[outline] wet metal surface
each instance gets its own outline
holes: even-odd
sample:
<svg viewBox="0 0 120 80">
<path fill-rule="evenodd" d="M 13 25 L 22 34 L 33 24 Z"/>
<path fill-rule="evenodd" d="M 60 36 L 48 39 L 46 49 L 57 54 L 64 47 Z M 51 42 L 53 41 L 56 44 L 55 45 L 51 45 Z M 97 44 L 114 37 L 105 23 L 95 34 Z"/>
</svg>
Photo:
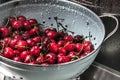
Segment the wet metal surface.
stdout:
<svg viewBox="0 0 120 80">
<path fill-rule="evenodd" d="M 120 72 L 117 71 L 113 69 L 108 67 L 96 62 L 94 62 L 90 67 L 90 68 L 83 73 L 80 77 L 81 79 L 79 80 L 120 80 Z"/>
</svg>

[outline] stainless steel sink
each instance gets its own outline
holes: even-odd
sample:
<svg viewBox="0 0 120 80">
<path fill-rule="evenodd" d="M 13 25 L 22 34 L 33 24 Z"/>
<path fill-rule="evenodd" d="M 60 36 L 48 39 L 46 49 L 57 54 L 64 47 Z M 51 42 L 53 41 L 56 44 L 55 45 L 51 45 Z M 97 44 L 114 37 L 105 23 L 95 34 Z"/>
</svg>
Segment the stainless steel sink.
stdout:
<svg viewBox="0 0 120 80">
<path fill-rule="evenodd" d="M 120 80 L 120 72 L 118 72 L 118 71 L 108 67 L 96 62 L 94 62 L 90 67 L 90 68 L 83 73 L 80 77 L 80 79 L 78 77 L 78 80 L 116 80 Z"/>
</svg>

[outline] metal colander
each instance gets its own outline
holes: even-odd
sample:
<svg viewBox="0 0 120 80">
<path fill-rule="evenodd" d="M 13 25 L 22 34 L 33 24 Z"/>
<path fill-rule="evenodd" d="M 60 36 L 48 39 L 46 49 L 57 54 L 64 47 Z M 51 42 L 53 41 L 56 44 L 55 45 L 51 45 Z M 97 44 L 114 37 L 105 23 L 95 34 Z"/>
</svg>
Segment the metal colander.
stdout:
<svg viewBox="0 0 120 80">
<path fill-rule="evenodd" d="M 93 12 L 87 8 L 76 3 L 70 2 L 72 1 L 62 0 L 18 0 L 14 1 L 11 1 L 4 4 L 0 5 L 0 11 L 1 9 L 0 16 L 0 24 L 3 25 L 4 25 L 4 19 L 8 17 L 8 16 L 12 16 L 23 15 L 27 17 L 28 18 L 33 18 L 37 19 L 38 22 L 44 24 L 44 26 L 53 27 L 57 27 L 55 19 L 56 17 L 59 18 L 59 22 L 62 23 L 63 26 L 66 26 L 67 30 L 74 32 L 76 33 L 73 35 L 80 34 L 86 36 L 86 37 L 89 36 L 89 37 L 85 39 L 87 40 L 90 38 L 95 48 L 95 50 L 88 55 L 81 59 L 80 59 L 66 63 L 60 64 L 56 64 L 47 66 L 33 65 L 28 65 L 24 63 L 16 62 L 0 56 L 0 64 L 2 68 L 3 69 L 7 71 L 7 73 L 3 71 L 2 73 L 15 79 L 26 80 L 71 80 L 75 78 L 79 75 L 83 73 L 92 63 L 97 55 L 100 49 L 102 42 L 112 35 L 117 29 L 118 27 L 118 21 L 114 16 L 108 15 L 108 17 L 115 19 L 116 23 L 116 27 L 105 39 L 105 29 L 103 24 L 100 18 Z M 101 17 L 105 17 L 107 16 L 103 16 Z"/>
</svg>

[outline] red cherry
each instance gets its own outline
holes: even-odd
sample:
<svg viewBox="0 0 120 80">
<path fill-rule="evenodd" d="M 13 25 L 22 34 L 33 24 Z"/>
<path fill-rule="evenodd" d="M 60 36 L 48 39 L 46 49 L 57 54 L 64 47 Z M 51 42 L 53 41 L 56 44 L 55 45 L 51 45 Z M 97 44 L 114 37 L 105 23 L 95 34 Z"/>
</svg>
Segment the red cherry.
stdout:
<svg viewBox="0 0 120 80">
<path fill-rule="evenodd" d="M 57 57 L 55 53 L 50 52 L 46 54 L 45 57 L 46 61 L 50 64 L 55 64 L 56 62 Z"/>
<path fill-rule="evenodd" d="M 25 31 L 22 36 L 24 38 L 22 39 L 26 39 L 30 38 L 30 35 L 29 31 Z"/>
<path fill-rule="evenodd" d="M 26 41 L 22 40 L 20 40 L 16 43 L 16 47 L 19 51 L 23 51 L 26 50 L 28 45 Z"/>
<path fill-rule="evenodd" d="M 34 61 L 34 60 L 33 56 L 29 55 L 27 55 L 24 61 L 24 63 L 29 63 L 33 61 Z"/>
<path fill-rule="evenodd" d="M 64 39 L 67 43 L 69 41 L 73 41 L 73 36 L 69 35 L 64 38 Z"/>
<path fill-rule="evenodd" d="M 50 43 L 49 50 L 52 52 L 57 53 L 58 51 L 58 47 L 56 43 Z"/>
<path fill-rule="evenodd" d="M 86 56 L 88 54 L 84 53 L 82 54 L 81 55 L 80 53 L 79 58 L 82 58 Z"/>
<path fill-rule="evenodd" d="M 2 41 L 3 44 L 1 45 L 8 46 L 11 40 L 11 37 L 7 37 L 3 39 L 5 40 Z M 0 40 L 0 42 L 1 42 L 1 41 Z"/>
<path fill-rule="evenodd" d="M 83 44 L 83 48 L 85 48 L 92 45 L 93 44 L 89 41 L 85 41 Z"/>
<path fill-rule="evenodd" d="M 35 43 L 33 39 L 30 38 L 26 40 L 29 47 L 30 46 L 31 47 L 35 45 Z"/>
<path fill-rule="evenodd" d="M 19 35 L 15 35 L 14 38 L 15 39 L 21 40 L 22 38 L 23 37 Z"/>
<path fill-rule="evenodd" d="M 58 41 L 57 45 L 59 46 L 57 47 L 62 47 L 65 43 L 65 41 L 61 40 L 59 41 Z"/>
<path fill-rule="evenodd" d="M 6 37 L 5 36 L 4 41 L 8 43 L 10 42 L 12 38 L 10 37 Z"/>
<path fill-rule="evenodd" d="M 21 15 L 22 16 L 20 16 L 17 18 L 18 20 L 23 22 L 26 21 L 26 17 Z"/>
<path fill-rule="evenodd" d="M 18 39 L 12 39 L 9 44 L 9 45 L 11 48 L 15 48 L 15 46 L 17 43 Z"/>
<path fill-rule="evenodd" d="M 37 36 L 33 38 L 33 41 L 36 43 L 40 43 L 41 39 L 39 36 Z"/>
<path fill-rule="evenodd" d="M 78 52 L 72 51 L 70 52 L 69 52 L 67 56 L 72 60 L 78 59 L 79 57 L 78 56 Z"/>
<path fill-rule="evenodd" d="M 37 20 L 35 19 L 30 19 L 29 21 L 31 25 L 36 24 L 37 24 Z"/>
<path fill-rule="evenodd" d="M 47 34 L 47 38 L 48 37 L 52 39 L 55 39 L 57 36 L 57 32 L 52 30 L 53 31 L 49 31 Z"/>
<path fill-rule="evenodd" d="M 30 50 L 30 55 L 33 56 L 38 57 L 39 56 L 41 51 L 39 47 L 37 46 L 33 46 Z"/>
<path fill-rule="evenodd" d="M 51 39 L 51 43 L 55 43 L 57 42 L 53 39 Z M 49 39 L 49 38 L 48 37 L 48 39 Z"/>
<path fill-rule="evenodd" d="M 18 55 L 17 57 L 13 57 L 12 60 L 16 61 L 21 62 L 21 59 Z"/>
<path fill-rule="evenodd" d="M 31 25 L 29 21 L 24 21 L 23 26 L 24 24 L 24 28 L 28 30 L 31 29 Z"/>
<path fill-rule="evenodd" d="M 45 37 L 43 41 L 43 44 L 50 44 L 48 43 L 53 42 L 53 43 L 55 42 L 47 37 Z"/>
<path fill-rule="evenodd" d="M 79 43 L 78 43 L 74 46 L 76 46 L 76 51 L 80 52 L 81 51 L 83 50 L 83 44 Z"/>
<path fill-rule="evenodd" d="M 58 52 L 61 53 L 63 53 L 65 56 L 67 54 L 67 50 L 63 47 L 60 47 Z"/>
<path fill-rule="evenodd" d="M 14 50 L 13 52 L 15 56 L 19 56 L 20 54 L 21 53 L 17 50 Z"/>
<path fill-rule="evenodd" d="M 63 31 L 59 31 L 58 33 L 59 37 L 63 38 L 63 37 L 67 35 L 68 34 Z"/>
<path fill-rule="evenodd" d="M 9 47 L 5 47 L 4 50 L 3 56 L 7 58 L 9 58 L 9 59 L 14 57 L 13 49 Z"/>
<path fill-rule="evenodd" d="M 60 56 L 62 57 L 58 57 L 58 63 L 65 63 L 70 61 L 69 57 L 65 56 Z"/>
<path fill-rule="evenodd" d="M 89 41 L 85 41 L 83 45 L 84 50 L 84 54 L 85 53 L 87 54 L 93 51 L 94 49 L 92 43 Z"/>
<path fill-rule="evenodd" d="M 20 58 L 24 61 L 26 58 L 28 54 L 29 56 L 29 51 L 24 51 L 20 53 Z"/>
<path fill-rule="evenodd" d="M 84 48 L 84 53 L 87 54 L 93 51 L 94 49 L 92 45 L 90 46 L 88 46 Z"/>
<path fill-rule="evenodd" d="M 5 37 L 9 36 L 9 32 L 10 33 L 8 28 L 4 27 L 0 27 L 0 32 L 2 32 L 2 36 Z"/>
<path fill-rule="evenodd" d="M 23 22 L 19 20 L 15 20 L 12 24 L 12 27 L 16 29 L 21 28 L 23 26 Z"/>
<path fill-rule="evenodd" d="M 39 28 L 37 27 L 32 28 L 29 32 L 30 35 L 36 35 L 37 33 L 37 36 L 39 32 Z"/>
<path fill-rule="evenodd" d="M 45 29 L 45 32 L 46 34 L 50 31 L 52 30 L 50 28 L 46 28 L 48 29 Z"/>
<path fill-rule="evenodd" d="M 72 43 L 70 44 L 65 45 L 65 49 L 69 51 L 74 51 L 75 49 L 75 44 Z"/>
<path fill-rule="evenodd" d="M 40 64 L 44 62 L 45 60 L 46 59 L 42 56 L 38 56 L 40 57 L 37 57 L 36 62 Z"/>
<path fill-rule="evenodd" d="M 65 56 L 65 54 L 63 53 L 59 53 L 58 52 L 57 57 Z"/>
<path fill-rule="evenodd" d="M 16 20 L 15 17 L 9 17 L 9 23 L 11 24 Z"/>
</svg>

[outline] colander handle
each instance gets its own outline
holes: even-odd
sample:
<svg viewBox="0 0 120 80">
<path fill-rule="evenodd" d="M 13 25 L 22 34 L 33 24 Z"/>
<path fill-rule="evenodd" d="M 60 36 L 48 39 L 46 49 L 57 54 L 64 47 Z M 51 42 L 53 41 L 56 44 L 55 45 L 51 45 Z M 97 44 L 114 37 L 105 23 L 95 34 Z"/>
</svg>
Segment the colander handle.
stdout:
<svg viewBox="0 0 120 80">
<path fill-rule="evenodd" d="M 107 17 L 114 19 L 112 20 L 115 20 L 116 24 L 114 28 L 111 32 L 107 34 L 104 40 L 105 41 L 109 38 L 115 33 L 116 33 L 117 29 L 118 31 L 119 26 L 119 22 L 116 16 L 117 16 L 117 14 L 105 13 L 104 13 L 100 16 L 98 17 L 102 18 Z"/>
</svg>

